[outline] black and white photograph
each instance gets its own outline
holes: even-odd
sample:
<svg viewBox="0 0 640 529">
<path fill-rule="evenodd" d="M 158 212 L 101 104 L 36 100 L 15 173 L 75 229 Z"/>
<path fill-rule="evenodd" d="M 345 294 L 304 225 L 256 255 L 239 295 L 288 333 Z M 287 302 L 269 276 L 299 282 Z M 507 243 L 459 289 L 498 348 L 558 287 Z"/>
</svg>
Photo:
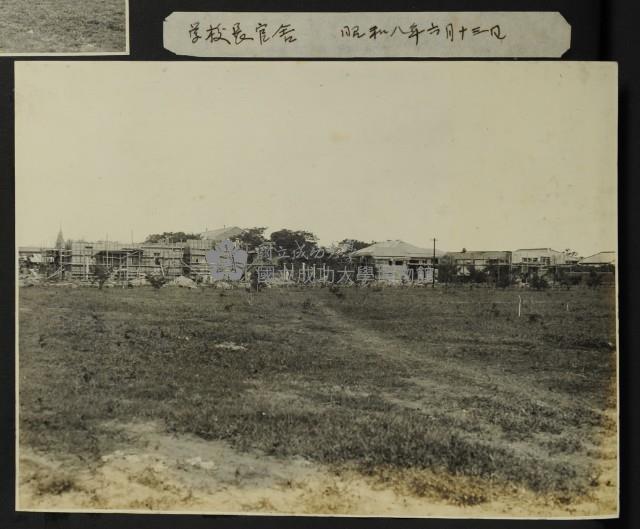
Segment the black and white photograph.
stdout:
<svg viewBox="0 0 640 529">
<path fill-rule="evenodd" d="M 128 39 L 127 22 L 128 0 L 0 0 L 0 56 L 15 55 L 35 55 L 60 54 L 65 55 L 88 54 L 107 54 L 112 55 L 128 53 Z"/>
<path fill-rule="evenodd" d="M 16 509 L 27 511 L 488 518 L 603 518 L 617 516 L 619 507 L 617 243 L 617 66 L 606 62 L 221 61 L 205 62 L 28 61 L 15 63 L 16 405 Z"/>
</svg>

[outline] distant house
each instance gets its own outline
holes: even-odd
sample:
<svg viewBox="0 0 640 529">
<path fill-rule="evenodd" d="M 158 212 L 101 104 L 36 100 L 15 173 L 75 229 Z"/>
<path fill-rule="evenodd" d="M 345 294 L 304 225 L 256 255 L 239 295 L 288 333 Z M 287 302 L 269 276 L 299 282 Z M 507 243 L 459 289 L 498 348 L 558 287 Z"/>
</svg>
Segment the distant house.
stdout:
<svg viewBox="0 0 640 529">
<path fill-rule="evenodd" d="M 527 249 L 519 249 L 512 252 L 512 265 L 519 265 L 537 267 L 553 266 L 566 264 L 567 256 L 565 252 L 559 251 L 549 248 L 531 248 Z"/>
<path fill-rule="evenodd" d="M 32 263 L 42 263 L 44 253 L 48 250 L 47 248 L 28 246 L 21 246 L 18 251 L 19 253 L 19 260 L 22 262 L 26 262 L 27 260 Z"/>
<path fill-rule="evenodd" d="M 225 227 L 213 230 L 209 230 L 201 233 L 200 235 L 202 240 L 221 241 L 228 239 L 232 240 L 236 238 L 242 234 L 245 230 L 236 226 L 230 227 Z"/>
<path fill-rule="evenodd" d="M 590 256 L 586 257 L 579 261 L 580 265 L 596 266 L 600 266 L 611 265 L 615 266 L 616 262 L 616 252 L 612 251 L 603 251 Z"/>
<path fill-rule="evenodd" d="M 192 239 L 188 240 L 184 248 L 183 261 L 188 274 L 197 277 L 204 279 L 209 279 L 210 273 L 206 258 L 206 253 L 215 248 L 217 243 L 221 242 L 228 239 L 232 241 L 241 235 L 245 230 L 235 226 L 206 231 L 200 234 L 201 239 Z"/>
<path fill-rule="evenodd" d="M 469 275 L 472 268 L 479 271 L 484 270 L 491 265 L 510 265 L 512 260 L 512 251 L 464 251 L 460 252 L 450 252 L 445 255 L 443 259 L 456 266 L 456 273 L 459 275 Z"/>
<path fill-rule="evenodd" d="M 581 261 L 582 257 L 581 257 L 575 253 L 567 253 L 565 259 L 565 263 L 563 264 L 570 265 L 575 265 L 579 263 Z"/>
<path fill-rule="evenodd" d="M 427 280 L 433 268 L 446 253 L 436 248 L 434 257 L 434 250 L 418 247 L 400 240 L 387 240 L 366 247 L 352 253 L 352 257 L 358 258 L 361 263 L 374 266 L 377 279 L 392 281 L 413 280 Z"/>
</svg>

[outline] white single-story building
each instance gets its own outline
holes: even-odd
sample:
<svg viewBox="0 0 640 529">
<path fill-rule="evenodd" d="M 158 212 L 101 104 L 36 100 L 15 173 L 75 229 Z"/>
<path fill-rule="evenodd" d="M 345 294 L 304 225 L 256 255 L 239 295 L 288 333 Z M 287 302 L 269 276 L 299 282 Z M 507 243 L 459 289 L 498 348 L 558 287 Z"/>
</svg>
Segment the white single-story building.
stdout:
<svg viewBox="0 0 640 529">
<path fill-rule="evenodd" d="M 376 278 L 385 281 L 401 281 L 405 280 L 422 281 L 431 281 L 434 267 L 445 254 L 443 251 L 418 247 L 400 240 L 388 240 L 379 242 L 352 253 L 352 257 L 359 258 L 361 263 L 373 266 Z"/>
<path fill-rule="evenodd" d="M 590 256 L 586 257 L 579 261 L 580 266 L 581 265 L 599 266 L 606 265 L 615 265 L 617 256 L 615 251 L 603 251 Z"/>
<path fill-rule="evenodd" d="M 567 255 L 565 252 L 559 251 L 549 248 L 532 248 L 528 249 L 519 249 L 512 252 L 512 264 L 515 265 L 542 266 L 553 266 L 566 264 Z"/>
</svg>

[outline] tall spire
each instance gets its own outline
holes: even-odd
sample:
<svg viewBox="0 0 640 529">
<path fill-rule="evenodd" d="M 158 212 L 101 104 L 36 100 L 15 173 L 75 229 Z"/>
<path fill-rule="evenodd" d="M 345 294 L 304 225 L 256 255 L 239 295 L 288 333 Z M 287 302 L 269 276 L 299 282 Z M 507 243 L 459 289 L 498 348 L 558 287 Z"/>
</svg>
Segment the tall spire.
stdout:
<svg viewBox="0 0 640 529">
<path fill-rule="evenodd" d="M 61 227 L 58 233 L 55 246 L 58 250 L 64 248 L 65 242 L 62 231 Z"/>
</svg>

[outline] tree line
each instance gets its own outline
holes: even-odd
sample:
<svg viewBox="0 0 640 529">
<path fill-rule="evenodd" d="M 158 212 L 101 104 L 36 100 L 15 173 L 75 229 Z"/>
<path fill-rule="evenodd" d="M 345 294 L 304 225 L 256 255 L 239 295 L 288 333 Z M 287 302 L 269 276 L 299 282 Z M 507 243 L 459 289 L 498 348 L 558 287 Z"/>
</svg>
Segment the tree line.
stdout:
<svg viewBox="0 0 640 529">
<path fill-rule="evenodd" d="M 317 236 L 312 232 L 305 230 L 296 230 L 282 229 L 272 232 L 269 236 L 265 236 L 266 227 L 253 227 L 244 230 L 240 235 L 232 238 L 232 240 L 251 253 L 255 253 L 256 249 L 268 244 L 272 245 L 277 255 L 278 251 L 282 257 L 280 262 L 305 261 L 310 263 L 331 261 L 332 250 L 339 248 L 355 251 L 371 245 L 375 241 L 367 242 L 354 239 L 343 239 L 330 248 L 319 245 Z M 201 239 L 201 234 L 178 232 L 164 232 L 160 234 L 152 234 L 146 237 L 145 242 L 150 243 L 166 242 L 171 243 L 180 243 Z"/>
</svg>

